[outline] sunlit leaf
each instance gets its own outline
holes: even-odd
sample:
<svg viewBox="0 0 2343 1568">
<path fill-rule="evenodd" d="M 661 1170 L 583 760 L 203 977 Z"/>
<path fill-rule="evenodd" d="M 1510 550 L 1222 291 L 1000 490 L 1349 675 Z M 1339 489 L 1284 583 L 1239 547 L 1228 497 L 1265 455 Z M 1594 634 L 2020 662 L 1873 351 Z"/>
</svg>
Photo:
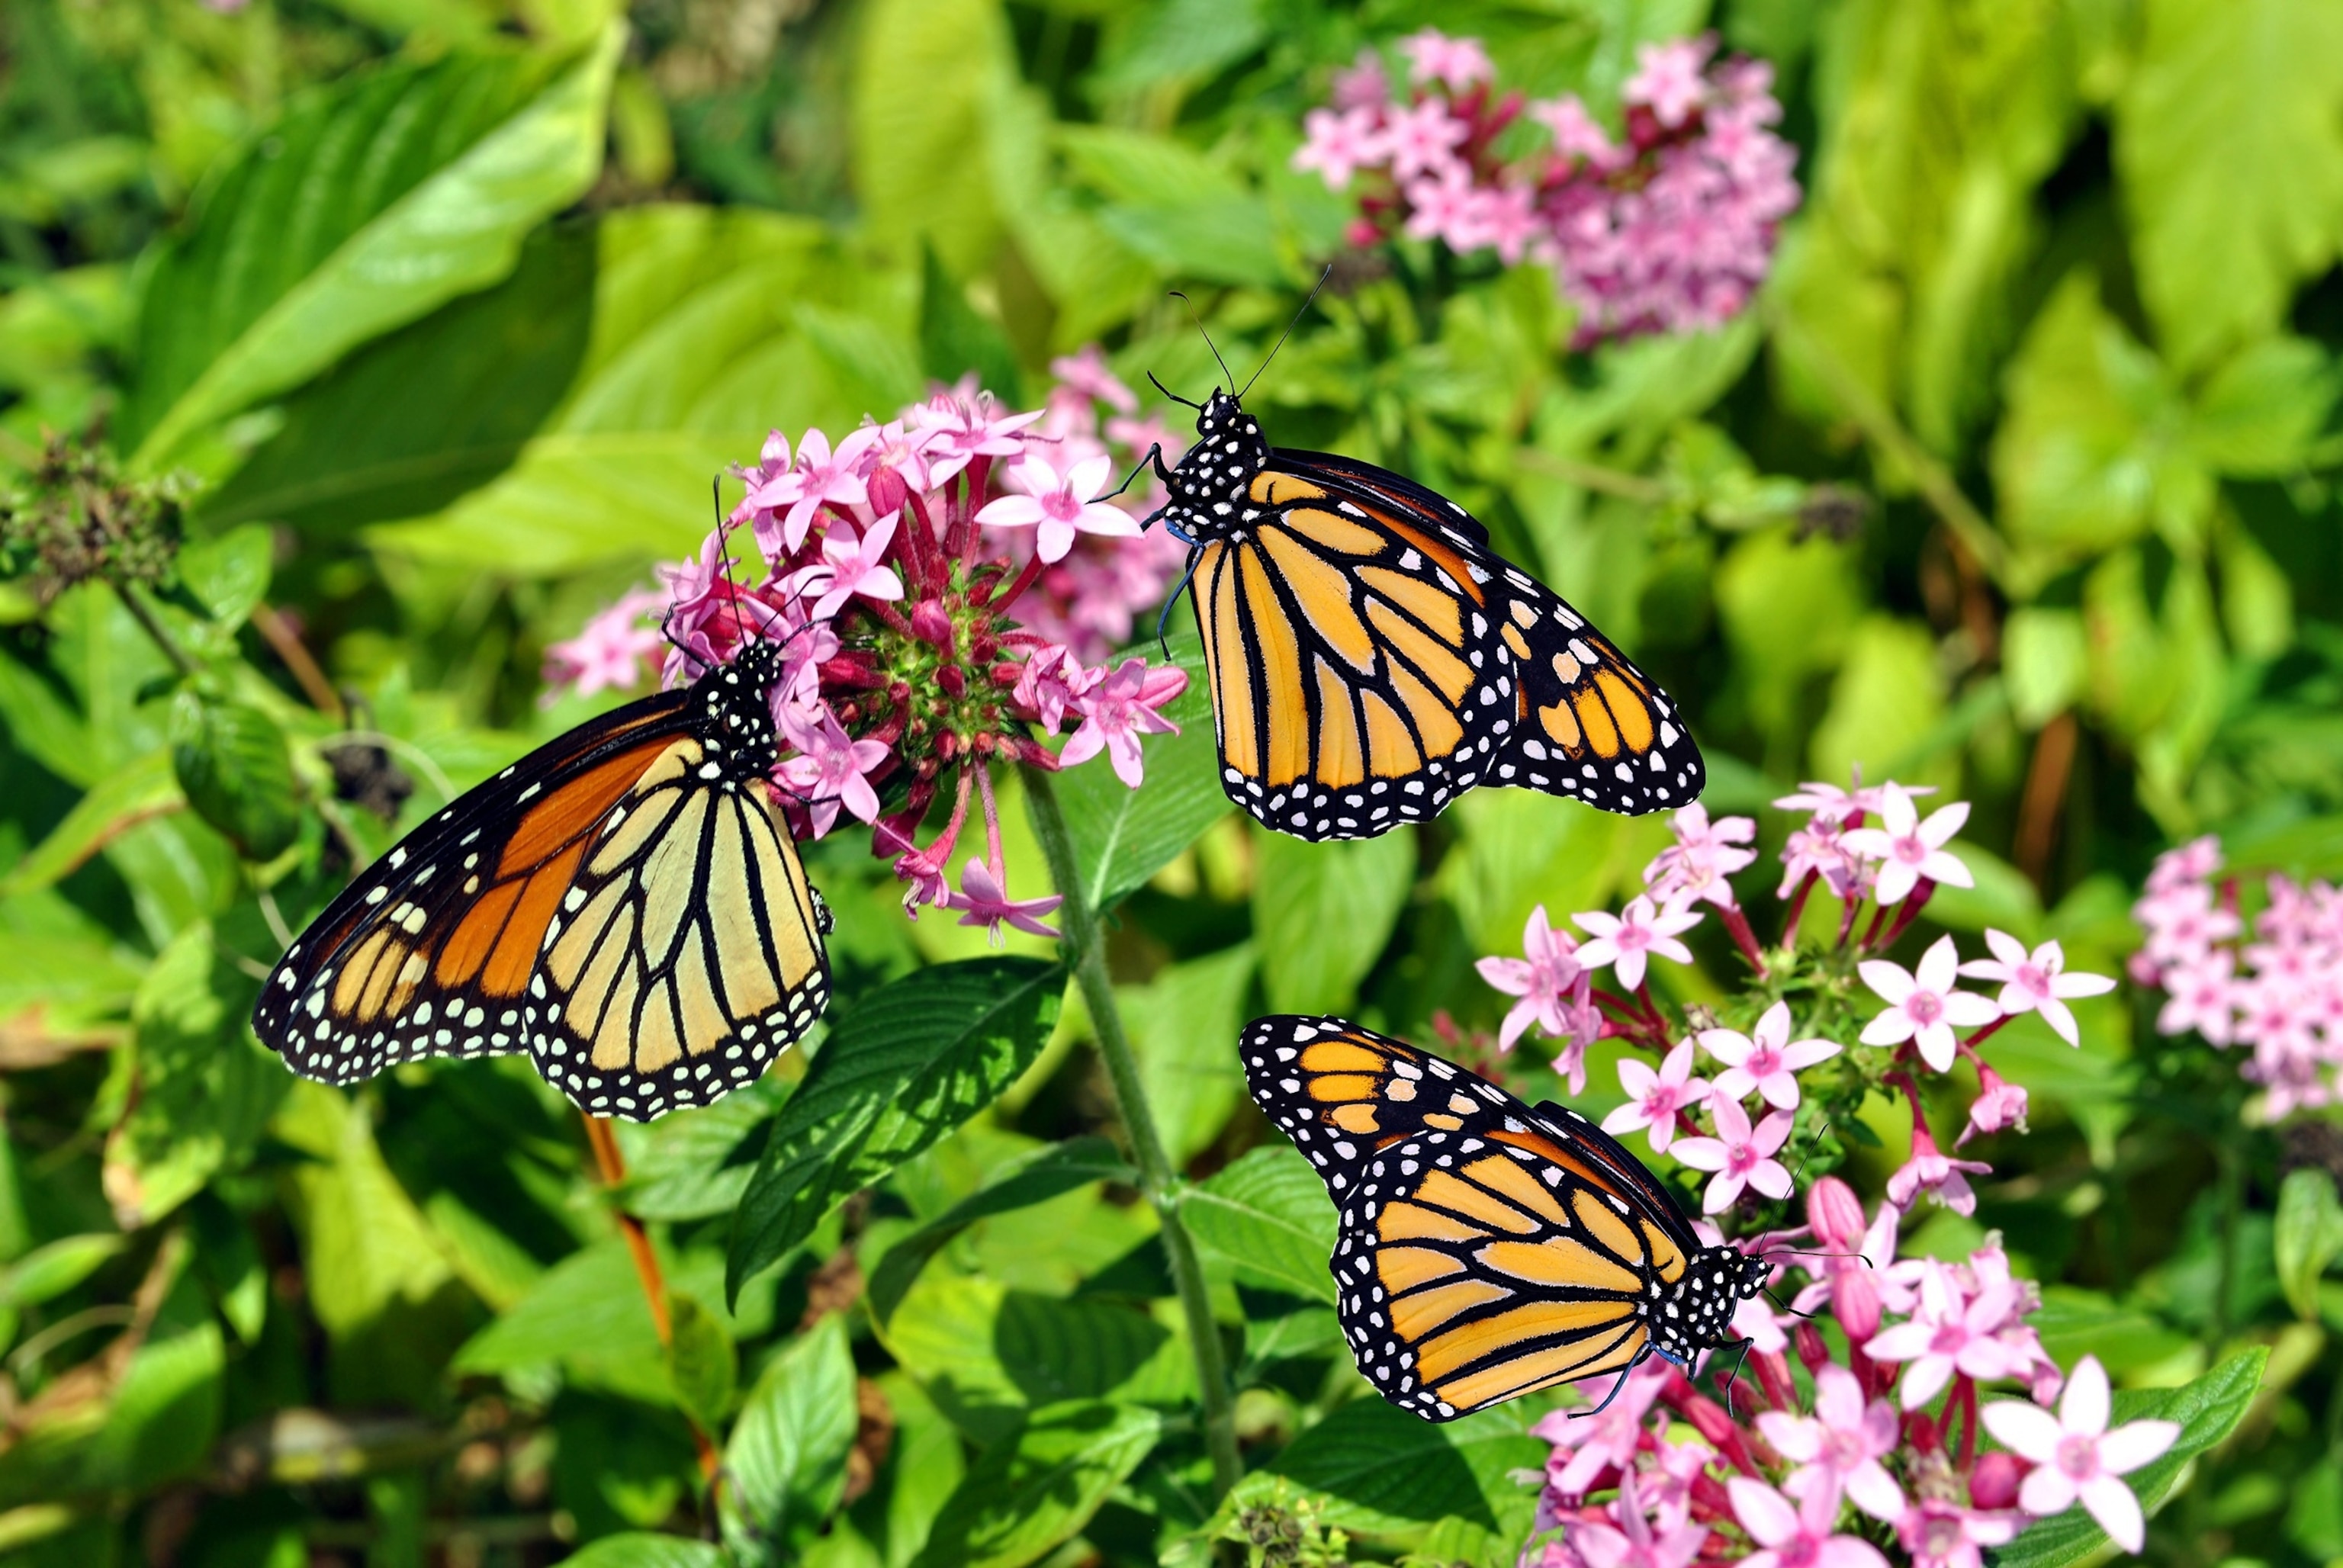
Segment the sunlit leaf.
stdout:
<svg viewBox="0 0 2343 1568">
<path fill-rule="evenodd" d="M 1025 1425 L 987 1449 L 949 1500 L 917 1562 L 923 1568 L 1023 1568 L 1075 1534 L 1155 1445 L 1161 1431 L 1161 1416 L 1147 1408 L 1083 1401 L 1035 1412 Z"/>
<path fill-rule="evenodd" d="M 856 1375 L 842 1315 L 830 1314 L 791 1342 L 769 1361 L 745 1401 L 726 1449 L 725 1466 L 738 1489 L 737 1502 L 752 1528 L 766 1541 L 779 1544 L 806 1539 L 837 1504 L 846 1483 L 846 1460 L 857 1432 Z"/>
<path fill-rule="evenodd" d="M 1183 1194 L 1181 1211 L 1199 1246 L 1240 1277 L 1306 1300 L 1332 1302 L 1336 1296 L 1329 1265 L 1336 1236 L 1336 1217 L 1320 1178 L 1293 1147 L 1281 1141 L 1253 1151 Z"/>
</svg>

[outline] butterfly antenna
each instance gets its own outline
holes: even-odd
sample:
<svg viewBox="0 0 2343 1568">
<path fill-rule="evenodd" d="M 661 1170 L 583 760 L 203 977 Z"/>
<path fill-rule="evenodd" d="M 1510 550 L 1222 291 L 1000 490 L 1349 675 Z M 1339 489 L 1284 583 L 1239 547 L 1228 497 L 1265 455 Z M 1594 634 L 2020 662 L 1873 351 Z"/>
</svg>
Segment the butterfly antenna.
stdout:
<svg viewBox="0 0 2343 1568">
<path fill-rule="evenodd" d="M 1167 399 L 1201 412 L 1202 408 L 1202 404 L 1182 397 L 1170 391 L 1151 371 L 1148 373 L 1148 379 Z"/>
<path fill-rule="evenodd" d="M 1260 367 L 1237 397 L 1240 402 L 1268 367 L 1324 286 L 1333 269 L 1331 262 L 1322 273 L 1320 278 Z"/>
<path fill-rule="evenodd" d="M 1226 379 L 1226 384 L 1232 388 L 1235 385 L 1233 375 L 1205 327 L 1191 299 L 1183 291 L 1171 291 L 1172 297 L 1180 298 L 1189 309 L 1193 321 L 1212 351 Z"/>
<path fill-rule="evenodd" d="M 1801 1163 L 1797 1171 L 1793 1176 L 1793 1186 L 1795 1190 L 1805 1166 L 1815 1151 L 1824 1134 L 1827 1132 L 1831 1122 L 1825 1118 L 1815 1130 L 1810 1140 L 1810 1147 L 1801 1160 Z"/>
<path fill-rule="evenodd" d="M 716 531 L 718 535 L 727 600 L 731 608 L 735 621 L 736 649 L 748 641 L 745 625 L 739 610 L 739 595 L 731 579 L 732 562 L 729 553 L 728 529 L 731 526 L 729 518 L 721 506 L 721 477 L 719 473 L 711 477 L 711 503 L 717 518 Z"/>
</svg>

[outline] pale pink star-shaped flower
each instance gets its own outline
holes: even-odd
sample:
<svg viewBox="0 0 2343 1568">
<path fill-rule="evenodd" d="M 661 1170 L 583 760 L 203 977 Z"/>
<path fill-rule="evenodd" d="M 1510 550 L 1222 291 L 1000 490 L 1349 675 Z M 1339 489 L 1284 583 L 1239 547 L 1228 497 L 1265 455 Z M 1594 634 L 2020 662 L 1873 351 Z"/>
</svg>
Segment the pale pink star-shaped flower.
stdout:
<svg viewBox="0 0 2343 1568">
<path fill-rule="evenodd" d="M 1380 126 L 1383 112 L 1379 106 L 1362 106 L 1345 109 L 1318 108 L 1309 111 L 1302 119 L 1306 140 L 1291 158 L 1291 166 L 1299 171 L 1317 171 L 1331 190 L 1346 190 L 1357 170 L 1381 165 L 1390 153 Z"/>
<path fill-rule="evenodd" d="M 1715 46 L 1714 38 L 1699 37 L 1639 45 L 1637 51 L 1637 69 L 1621 87 L 1622 102 L 1647 106 L 1662 126 L 1673 129 L 1684 124 L 1705 102 L 1710 87 L 1703 73 Z"/>
<path fill-rule="evenodd" d="M 1925 952 L 1915 972 L 1885 960 L 1864 960 L 1857 969 L 1865 984 L 1891 1005 L 1867 1023 L 1860 1038 L 1865 1044 L 1886 1045 L 1913 1040 L 1929 1067 L 1938 1072 L 1949 1070 L 1956 1053 L 1956 1029 L 1983 1026 L 2002 1015 L 1990 999 L 1954 990 L 1959 963 L 1952 937 L 1942 937 Z"/>
<path fill-rule="evenodd" d="M 1963 1507 L 1948 1500 L 1925 1497 L 1916 1502 L 1896 1523 L 1898 1542 L 1912 1556 L 1912 1568 L 1983 1568 L 1982 1548 L 2008 1543 L 2029 1521 L 2016 1513 L 1986 1512 Z"/>
<path fill-rule="evenodd" d="M 2138 1553 L 2144 1543 L 2144 1517 L 2137 1496 L 2119 1477 L 2147 1465 L 2168 1451 L 2180 1433 L 2180 1425 L 2169 1420 L 2146 1419 L 2108 1428 L 2111 1409 L 2108 1380 L 2097 1357 L 2087 1355 L 2075 1366 L 2055 1417 L 2047 1411 L 2015 1401 L 1988 1403 L 1980 1413 L 1989 1432 L 2008 1449 L 2035 1463 L 2020 1488 L 2019 1506 L 2039 1519 L 2062 1513 L 2079 1501 L 2116 1543 L 2128 1553 Z"/>
<path fill-rule="evenodd" d="M 1982 1382 L 2009 1375 L 2021 1362 L 2011 1348 L 1996 1335 L 2015 1307 L 2016 1288 L 2005 1279 L 1987 1282 L 1974 1298 L 1966 1298 L 1950 1269 L 1933 1259 L 1924 1261 L 1918 1310 L 1908 1321 L 1889 1327 L 1865 1343 L 1865 1352 L 1875 1361 L 1907 1363 L 1900 1389 L 1901 1406 L 1908 1412 L 1927 1403 L 1950 1382 L 1956 1372 Z"/>
<path fill-rule="evenodd" d="M 1934 1197 L 1940 1203 L 1963 1216 L 1974 1214 L 1976 1201 L 1966 1179 L 1969 1174 L 1988 1174 L 1992 1168 L 1986 1162 L 1953 1159 L 1941 1153 L 1931 1134 L 1924 1128 L 1916 1130 L 1912 1156 L 1890 1178 L 1885 1190 L 1888 1201 L 1907 1211 L 1924 1192 Z"/>
<path fill-rule="evenodd" d="M 1989 1066 L 1979 1067 L 1980 1092 L 1970 1107 L 1968 1121 L 1957 1141 L 1963 1145 L 1973 1136 L 1988 1135 L 2012 1128 L 2024 1132 L 2028 1107 L 2028 1093 L 2023 1087 L 2007 1082 Z"/>
<path fill-rule="evenodd" d="M 1786 1112 L 1774 1112 L 1754 1128 L 1739 1102 L 1712 1094 L 1709 1107 L 1717 1135 L 1680 1139 L 1671 1151 L 1680 1163 L 1714 1173 L 1704 1193 L 1704 1212 L 1716 1213 L 1733 1205 L 1746 1186 L 1774 1200 L 1789 1197 L 1793 1181 L 1787 1169 L 1773 1157 L 1789 1138 L 1794 1118 Z"/>
<path fill-rule="evenodd" d="M 779 780 L 799 796 L 808 813 L 814 839 L 829 833 L 842 806 L 859 820 L 875 822 L 880 804 L 866 776 L 888 759 L 890 749 L 880 741 L 852 739 L 825 704 L 813 709 L 809 721 L 799 716 L 786 735 L 799 754 L 780 764 Z"/>
<path fill-rule="evenodd" d="M 544 652 L 548 687 L 572 685 L 578 696 L 589 696 L 605 689 L 630 689 L 644 678 L 649 664 L 665 644 L 659 626 L 644 619 L 668 604 L 667 595 L 650 590 L 633 590 L 588 619 L 575 638 L 548 645 Z"/>
<path fill-rule="evenodd" d="M 1959 970 L 1964 976 L 2004 982 L 1996 1002 L 2005 1016 L 2035 1010 L 2069 1046 L 2079 1046 L 2079 1030 L 2066 1000 L 2106 994 L 2116 987 L 2113 978 L 2089 973 L 2065 973 L 2062 944 L 2055 940 L 2045 942 L 2029 955 L 2022 942 L 2005 932 L 1988 928 L 1983 935 L 1995 958 L 1965 962 Z"/>
<path fill-rule="evenodd" d="M 1646 1370 L 1653 1362 L 1643 1367 L 1622 1374 L 1626 1385 L 1597 1391 L 1598 1384 L 1585 1384 L 1589 1398 L 1601 1406 L 1596 1411 L 1554 1411 L 1531 1427 L 1531 1434 L 1557 1446 L 1548 1470 L 1548 1484 L 1559 1496 L 1581 1498 L 1606 1468 L 1632 1466 L 1644 1435 L 1643 1421 L 1673 1373 L 1664 1362 L 1656 1372 Z"/>
<path fill-rule="evenodd" d="M 859 539 L 850 527 L 840 522 L 826 531 L 822 540 L 824 560 L 808 568 L 802 592 L 820 592 L 810 612 L 814 620 L 828 620 L 855 597 L 888 601 L 900 600 L 905 593 L 898 574 L 884 562 L 886 554 L 899 526 L 900 514 L 892 512 L 870 525 Z"/>
<path fill-rule="evenodd" d="M 1121 414 L 1134 413 L 1139 406 L 1136 394 L 1112 372 L 1097 343 L 1087 344 L 1077 355 L 1057 357 L 1051 361 L 1050 371 L 1064 386 L 1107 405 Z"/>
<path fill-rule="evenodd" d="M 1061 766 L 1074 766 L 1105 750 L 1119 779 L 1129 788 L 1139 789 L 1144 775 L 1140 737 L 1148 733 L 1178 733 L 1178 727 L 1158 710 L 1186 689 L 1187 673 L 1177 666 L 1151 667 L 1135 656 L 1069 700 L 1069 709 L 1081 714 L 1082 722 L 1059 754 Z"/>
<path fill-rule="evenodd" d="M 1665 1152 L 1676 1134 L 1678 1113 L 1693 1111 L 1706 1103 L 1713 1087 L 1708 1081 L 1691 1076 L 1694 1053 L 1693 1041 L 1685 1039 L 1671 1050 L 1657 1070 L 1634 1057 L 1624 1058 L 1617 1066 L 1622 1088 L 1630 1097 L 1628 1102 L 1611 1111 L 1601 1125 L 1614 1135 L 1648 1127 L 1648 1142 L 1654 1152 Z"/>
<path fill-rule="evenodd" d="M 794 467 L 748 495 L 747 503 L 759 509 L 756 526 L 757 541 L 768 558 L 777 559 L 795 552 L 803 543 L 816 512 L 824 505 L 845 507 L 863 504 L 869 497 L 861 466 L 865 454 L 880 440 L 877 429 L 865 426 L 844 437 L 833 452 L 823 431 L 809 428 L 799 447 Z M 789 508 L 776 526 L 771 515 L 785 505 Z"/>
<path fill-rule="evenodd" d="M 1453 92 L 1463 92 L 1475 84 L 1493 78 L 1493 65 L 1478 41 L 1471 38 L 1452 38 L 1429 26 L 1401 41 L 1401 49 L 1411 60 L 1410 78 L 1418 84 L 1438 80 Z"/>
<path fill-rule="evenodd" d="M 1523 958 L 1486 957 L 1476 961 L 1476 970 L 1490 986 L 1519 1000 L 1508 1011 L 1500 1030 L 1498 1049 L 1508 1052 L 1534 1022 L 1549 1036 L 1563 1037 L 1568 1032 L 1563 1012 L 1567 994 L 1582 971 L 1573 939 L 1551 928 L 1544 904 L 1534 907 L 1523 927 Z"/>
<path fill-rule="evenodd" d="M 2227 1046 L 2234 1040 L 2240 988 L 2234 977 L 2235 955 L 2227 949 L 2214 949 L 2192 965 L 2173 967 L 2159 978 L 2168 995 L 2157 1016 L 2157 1026 L 2159 1032 L 2171 1036 L 2195 1030 L 2214 1046 Z"/>
<path fill-rule="evenodd" d="M 1787 1003 L 1777 1001 L 1762 1015 L 1752 1035 L 1724 1029 L 1704 1030 L 1697 1037 L 1702 1047 L 1727 1067 L 1714 1081 L 1716 1093 L 1738 1101 L 1755 1091 L 1775 1109 L 1795 1110 L 1801 1099 L 1795 1073 L 1842 1052 L 1841 1045 L 1818 1038 L 1789 1042 L 1790 1014 Z"/>
<path fill-rule="evenodd" d="M 1062 475 L 1047 458 L 1029 455 L 1011 471 L 1011 480 L 1026 493 L 1001 498 L 986 505 L 976 516 L 980 524 L 1001 528 L 1038 527 L 1035 551 L 1044 563 L 1064 559 L 1079 533 L 1118 538 L 1136 538 L 1141 532 L 1137 518 L 1100 498 L 1111 477 L 1111 459 L 1101 454 L 1080 460 Z"/>
<path fill-rule="evenodd" d="M 1707 1526 L 1681 1519 L 1655 1532 L 1638 1494 L 1636 1473 L 1630 1469 L 1622 1473 L 1619 1496 L 1610 1513 L 1617 1527 L 1594 1521 L 1574 1523 L 1568 1533 L 1569 1545 L 1588 1568 L 1687 1568 L 1697 1557 L 1709 1534 Z"/>
<path fill-rule="evenodd" d="M 1676 938 L 1700 921 L 1700 915 L 1674 904 L 1657 909 L 1650 898 L 1640 895 L 1630 900 L 1619 916 L 1604 911 L 1579 912 L 1571 918 L 1593 937 L 1580 945 L 1575 955 L 1579 963 L 1589 970 L 1613 967 L 1621 984 L 1631 990 L 1643 984 L 1649 955 L 1656 955 L 1682 964 L 1693 961 L 1689 949 Z"/>
<path fill-rule="evenodd" d="M 1838 1508 L 1838 1497 L 1815 1490 L 1795 1507 L 1770 1486 L 1745 1476 L 1734 1476 L 1726 1485 L 1735 1513 L 1761 1550 L 1741 1559 L 1742 1568 L 1886 1568 L 1886 1561 L 1875 1548 L 1857 1537 L 1836 1534 L 1834 1528 Z"/>
<path fill-rule="evenodd" d="M 1662 850 L 1644 870 L 1649 894 L 1660 900 L 1707 901 L 1725 910 L 1735 907 L 1735 893 L 1727 879 L 1755 861 L 1755 852 L 1745 847 L 1755 838 L 1755 823 L 1752 818 L 1728 817 L 1712 822 L 1704 807 L 1695 802 L 1674 812 L 1670 826 L 1677 842 Z"/>
<path fill-rule="evenodd" d="M 1043 729 L 1053 734 L 1058 730 L 1070 703 L 1092 689 L 1107 677 L 1105 670 L 1085 668 L 1062 644 L 1050 644 L 1030 652 L 1022 664 L 1011 695 L 1017 702 L 1038 716 Z"/>
<path fill-rule="evenodd" d="M 945 486 L 976 457 L 1013 457 L 1022 453 L 1026 445 L 1025 428 L 1042 417 L 1042 410 L 1015 414 L 1000 414 L 988 394 L 964 399 L 947 388 L 911 412 L 911 417 L 935 436 L 925 450 L 929 484 L 938 487 Z"/>
<path fill-rule="evenodd" d="M 1784 1484 L 1791 1495 L 1804 1498 L 1818 1489 L 1835 1499 L 1843 1492 L 1863 1512 L 1889 1523 L 1903 1513 L 1906 1503 L 1901 1489 L 1879 1462 L 1899 1445 L 1899 1422 L 1894 1408 L 1885 1399 L 1866 1402 L 1855 1373 L 1834 1362 L 1825 1362 L 1815 1369 L 1815 1413 L 1808 1417 L 1771 1411 L 1757 1415 L 1757 1427 L 1775 1451 L 1798 1467 Z"/>
<path fill-rule="evenodd" d="M 1970 813 L 1967 802 L 1955 801 L 1919 819 L 1909 790 L 1891 781 L 1881 787 L 1878 811 L 1880 826 L 1849 829 L 1840 839 L 1847 850 L 1880 863 L 1875 895 L 1883 906 L 1901 902 L 1923 879 L 1961 888 L 1974 887 L 1974 878 L 1961 859 L 1942 848 L 1956 835 Z"/>
<path fill-rule="evenodd" d="M 1041 919 L 1062 903 L 1061 896 L 1020 900 L 1007 898 L 1003 870 L 972 856 L 962 869 L 960 890 L 943 900 L 945 907 L 965 911 L 959 924 L 965 926 L 989 926 L 994 942 L 1000 941 L 1003 923 L 1033 935 L 1054 938 L 1061 933 Z"/>
<path fill-rule="evenodd" d="M 1403 183 L 1423 176 L 1437 177 L 1456 163 L 1455 150 L 1470 136 L 1470 126 L 1451 113 L 1442 99 L 1429 98 L 1413 106 L 1391 113 L 1383 134 L 1395 179 Z"/>
<path fill-rule="evenodd" d="M 1525 109 L 1528 118 L 1547 127 L 1554 136 L 1555 151 L 1564 158 L 1584 158 L 1600 166 L 1609 159 L 1614 150 L 1610 137 L 1601 126 L 1591 117 L 1577 95 L 1568 95 L 1557 100 L 1534 102 Z"/>
</svg>

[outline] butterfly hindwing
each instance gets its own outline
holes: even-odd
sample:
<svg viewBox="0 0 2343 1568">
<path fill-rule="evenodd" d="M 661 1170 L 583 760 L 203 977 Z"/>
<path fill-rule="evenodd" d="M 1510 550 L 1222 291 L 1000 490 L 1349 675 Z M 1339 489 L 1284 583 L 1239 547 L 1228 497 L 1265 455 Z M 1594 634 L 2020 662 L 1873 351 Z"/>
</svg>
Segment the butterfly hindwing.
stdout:
<svg viewBox="0 0 2343 1568">
<path fill-rule="evenodd" d="M 664 693 L 598 718 L 532 753 L 451 803 L 360 875 L 290 948 L 264 984 L 254 1029 L 299 1074 L 344 1084 L 422 1057 L 532 1053 L 541 1072 L 585 1110 L 637 1120 L 709 1101 L 751 1079 L 810 1025 L 829 996 L 823 911 L 759 777 L 756 748 L 738 735 L 764 699 L 753 671 L 716 670 L 689 690 Z"/>
<path fill-rule="evenodd" d="M 1342 1327 L 1363 1374 L 1391 1402 L 1429 1420 L 1445 1421 L 1540 1388 L 1628 1369 L 1653 1352 L 1683 1361 L 1720 1341 L 1749 1273 L 1738 1251 L 1703 1248 L 1679 1208 L 1630 1154 L 1586 1120 L 1560 1108 L 1536 1111 L 1477 1075 L 1403 1042 L 1332 1018 L 1282 1016 L 1255 1020 L 1239 1046 L 1252 1097 L 1321 1172 L 1341 1221 L 1331 1263 Z"/>
</svg>

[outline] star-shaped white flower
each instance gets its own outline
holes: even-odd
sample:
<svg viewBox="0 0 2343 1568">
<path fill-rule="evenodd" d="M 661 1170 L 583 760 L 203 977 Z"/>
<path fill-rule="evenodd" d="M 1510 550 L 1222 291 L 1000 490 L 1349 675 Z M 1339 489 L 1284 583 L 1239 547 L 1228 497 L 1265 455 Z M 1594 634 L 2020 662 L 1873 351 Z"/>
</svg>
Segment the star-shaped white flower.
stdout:
<svg viewBox="0 0 2343 1568">
<path fill-rule="evenodd" d="M 2128 1553 L 2138 1553 L 2144 1540 L 2144 1513 L 2131 1489 L 2117 1478 L 2147 1464 L 2167 1452 L 2180 1434 L 2180 1425 L 2168 1420 L 2147 1419 L 2108 1429 L 2111 1409 L 2108 1380 L 2096 1356 L 2086 1356 L 2073 1370 L 2056 1416 L 2036 1405 L 2008 1400 L 1986 1405 L 1981 1414 L 1987 1430 L 2008 1449 L 2035 1463 L 2020 1489 L 2019 1503 L 2025 1512 L 2041 1518 L 2062 1513 L 2079 1501 L 2114 1542 Z"/>
<path fill-rule="evenodd" d="M 2029 954 L 2022 942 L 2007 933 L 1987 928 L 1983 937 L 1996 957 L 1965 962 L 1959 970 L 1964 976 L 2004 982 L 1997 1000 L 2002 1013 L 2012 1016 L 2029 1010 L 2038 1012 L 2047 1025 L 2071 1046 L 2079 1046 L 2079 1029 L 2065 1000 L 2106 994 L 2116 987 L 2113 978 L 2096 974 L 2063 972 L 2064 956 L 2060 942 L 2047 940 Z"/>
</svg>

